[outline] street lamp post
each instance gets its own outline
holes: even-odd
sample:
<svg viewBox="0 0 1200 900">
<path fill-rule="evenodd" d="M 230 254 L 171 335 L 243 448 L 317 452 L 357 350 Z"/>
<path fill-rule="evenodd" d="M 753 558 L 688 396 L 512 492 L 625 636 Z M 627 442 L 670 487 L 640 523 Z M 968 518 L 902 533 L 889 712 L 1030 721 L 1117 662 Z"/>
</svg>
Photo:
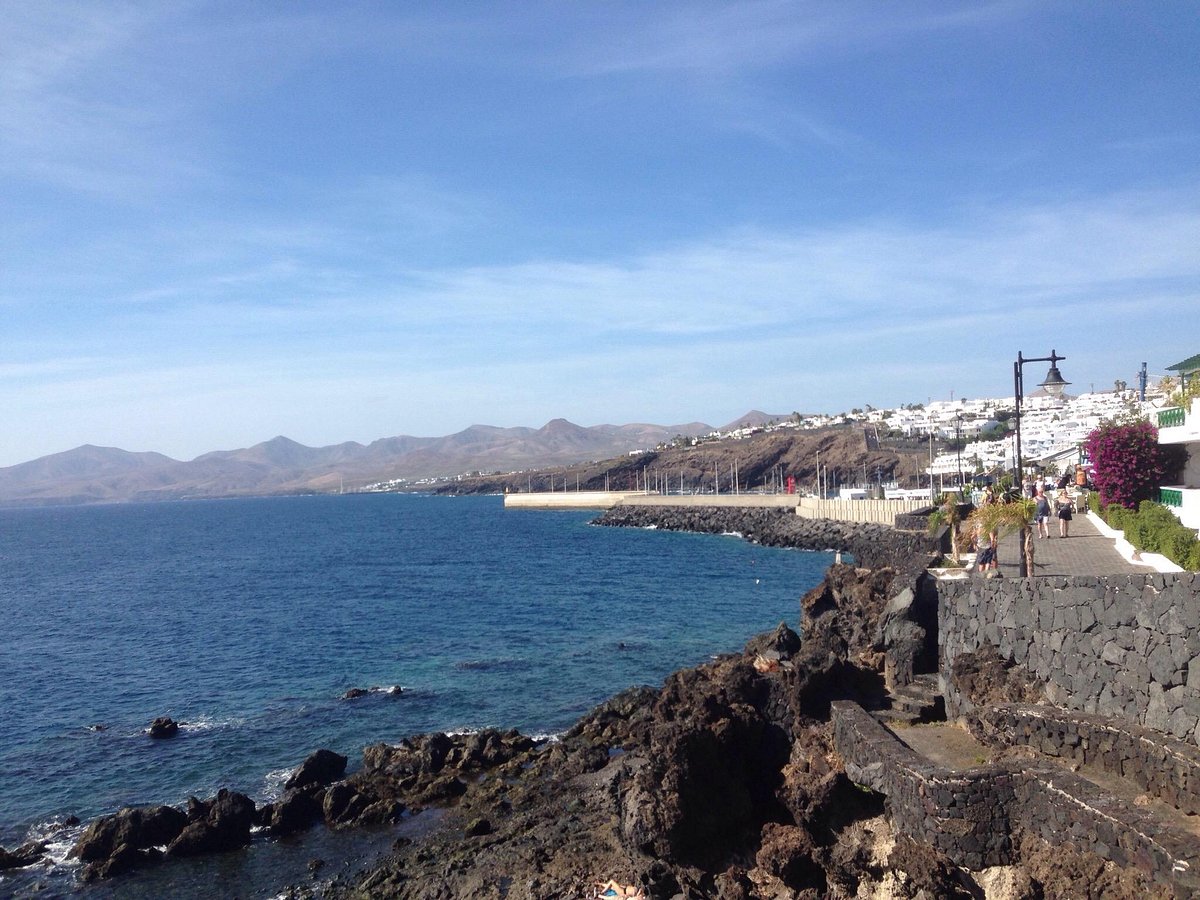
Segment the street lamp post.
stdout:
<svg viewBox="0 0 1200 900">
<path fill-rule="evenodd" d="M 1014 487 L 1020 492 L 1022 481 L 1021 439 L 1021 425 L 1023 390 L 1023 365 L 1032 362 L 1049 362 L 1050 366 L 1045 379 L 1038 385 L 1054 396 L 1060 396 L 1069 382 L 1064 380 L 1057 366 L 1057 362 L 1067 358 L 1059 355 L 1052 349 L 1050 357 L 1034 358 L 1024 358 L 1020 351 L 1014 365 L 1014 386 L 1016 410 L 1015 414 Z M 1023 578 L 1028 574 L 1026 564 L 1024 548 L 1019 552 L 1019 573 Z"/>
<path fill-rule="evenodd" d="M 962 465 L 962 450 L 961 431 L 962 417 L 961 413 L 956 413 L 956 442 L 959 480 L 959 487 L 960 495 L 963 494 L 965 486 Z"/>
</svg>

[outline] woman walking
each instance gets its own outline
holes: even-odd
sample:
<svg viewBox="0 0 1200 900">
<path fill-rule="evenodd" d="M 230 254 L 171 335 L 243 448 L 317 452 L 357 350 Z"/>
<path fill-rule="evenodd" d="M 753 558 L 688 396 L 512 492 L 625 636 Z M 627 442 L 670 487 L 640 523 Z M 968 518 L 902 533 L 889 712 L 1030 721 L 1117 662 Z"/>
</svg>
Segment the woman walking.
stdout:
<svg viewBox="0 0 1200 900">
<path fill-rule="evenodd" d="M 1073 517 L 1073 504 L 1065 490 L 1061 491 L 1056 499 L 1058 503 L 1057 515 L 1059 523 L 1060 537 L 1065 538 L 1069 536 L 1069 527 Z"/>
</svg>

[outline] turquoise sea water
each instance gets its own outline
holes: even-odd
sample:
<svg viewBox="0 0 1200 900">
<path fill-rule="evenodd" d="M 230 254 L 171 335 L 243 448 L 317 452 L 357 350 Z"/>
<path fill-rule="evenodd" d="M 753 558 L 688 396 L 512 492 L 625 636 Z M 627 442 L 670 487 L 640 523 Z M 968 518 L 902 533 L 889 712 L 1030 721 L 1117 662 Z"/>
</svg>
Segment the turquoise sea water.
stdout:
<svg viewBox="0 0 1200 900">
<path fill-rule="evenodd" d="M 405 495 L 351 495 L 0 511 L 0 845 L 11 847 L 70 814 L 87 819 L 132 803 L 175 803 L 228 786 L 264 800 L 276 792 L 286 772 L 319 746 L 358 758 L 363 745 L 430 730 L 516 727 L 534 735 L 560 732 L 594 704 L 631 684 L 658 684 L 672 670 L 739 647 L 747 638 L 784 620 L 796 626 L 800 595 L 821 578 L 830 555 L 762 548 L 735 538 L 591 527 L 592 511 L 506 511 L 498 497 L 451 498 Z M 143 730 L 159 714 L 187 723 L 175 740 L 152 741 Z M 341 699 L 347 688 L 403 686 L 400 696 L 377 691 L 355 700 Z"/>
</svg>

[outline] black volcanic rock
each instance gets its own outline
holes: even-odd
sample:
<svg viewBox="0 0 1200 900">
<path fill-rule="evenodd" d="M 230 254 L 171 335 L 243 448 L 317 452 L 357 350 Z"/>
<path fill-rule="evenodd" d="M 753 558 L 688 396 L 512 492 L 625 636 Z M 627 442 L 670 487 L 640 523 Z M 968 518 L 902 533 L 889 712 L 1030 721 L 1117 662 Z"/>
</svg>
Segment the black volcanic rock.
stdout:
<svg viewBox="0 0 1200 900">
<path fill-rule="evenodd" d="M 222 788 L 215 797 L 205 801 L 190 798 L 188 804 L 188 823 L 166 849 L 167 856 L 192 856 L 235 849 L 249 844 L 251 827 L 255 821 L 255 804 L 245 795 Z"/>
<path fill-rule="evenodd" d="M 347 757 L 326 749 L 319 749 L 306 758 L 299 768 L 285 782 L 285 790 L 329 785 L 343 776 L 348 761 Z"/>
<path fill-rule="evenodd" d="M 38 842 L 28 842 L 9 852 L 0 846 L 0 871 L 8 869 L 22 868 L 38 862 L 44 855 L 47 849 L 46 844 Z"/>
<path fill-rule="evenodd" d="M 744 652 L 669 676 L 661 689 L 637 688 L 625 691 L 588 713 L 557 742 L 524 750 L 511 734 L 413 737 L 396 747 L 377 745 L 364 751 L 364 767 L 351 778 L 358 790 L 447 805 L 447 826 L 395 850 L 395 855 L 344 889 L 347 895 L 410 898 L 477 896 L 484 884 L 521 884 L 520 896 L 572 896 L 582 886 L 610 877 L 622 884 L 637 885 L 653 898 L 821 896 L 832 883 L 852 886 L 869 875 L 872 856 L 854 851 L 855 839 L 840 832 L 883 815 L 883 801 L 847 782 L 826 720 L 830 696 L 852 696 L 859 684 L 870 690 L 882 678 L 871 645 L 895 575 L 840 566 L 807 600 L 814 620 L 802 643 L 786 624 L 749 642 Z M 760 672 L 754 662 L 765 653 L 790 664 Z M 459 795 L 436 797 L 439 789 L 453 782 Z M 829 845 L 837 844 L 836 867 Z"/>
<path fill-rule="evenodd" d="M 283 797 L 274 803 L 266 804 L 259 810 L 259 822 L 276 836 L 288 835 L 308 828 L 322 818 L 322 803 L 318 791 L 298 789 L 286 792 Z"/>
<path fill-rule="evenodd" d="M 169 738 L 175 736 L 179 730 L 179 724 L 169 717 L 163 716 L 153 720 L 149 727 L 147 732 L 150 737 L 158 739 Z"/>
<path fill-rule="evenodd" d="M 110 816 L 101 817 L 92 822 L 77 841 L 70 855 L 87 863 L 103 863 L 116 854 L 123 859 L 118 865 L 123 866 L 134 860 L 131 852 L 168 844 L 178 836 L 188 822 L 186 814 L 170 806 L 151 807 L 127 807 Z M 112 867 L 100 866 L 94 873 L 99 874 L 107 873 Z"/>
</svg>

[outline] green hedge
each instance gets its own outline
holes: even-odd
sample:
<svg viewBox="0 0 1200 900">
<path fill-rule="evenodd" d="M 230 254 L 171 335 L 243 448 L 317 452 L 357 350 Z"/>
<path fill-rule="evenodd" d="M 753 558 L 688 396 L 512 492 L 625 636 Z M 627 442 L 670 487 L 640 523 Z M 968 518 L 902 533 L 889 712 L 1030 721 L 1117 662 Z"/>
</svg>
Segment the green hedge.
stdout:
<svg viewBox="0 0 1200 900">
<path fill-rule="evenodd" d="M 1110 527 L 1123 532 L 1127 540 L 1140 551 L 1161 554 L 1189 571 L 1200 571 L 1200 543 L 1196 531 L 1183 526 L 1168 508 L 1153 501 L 1146 500 L 1141 502 L 1136 512 L 1113 503 L 1107 506 L 1101 514 Z"/>
</svg>

